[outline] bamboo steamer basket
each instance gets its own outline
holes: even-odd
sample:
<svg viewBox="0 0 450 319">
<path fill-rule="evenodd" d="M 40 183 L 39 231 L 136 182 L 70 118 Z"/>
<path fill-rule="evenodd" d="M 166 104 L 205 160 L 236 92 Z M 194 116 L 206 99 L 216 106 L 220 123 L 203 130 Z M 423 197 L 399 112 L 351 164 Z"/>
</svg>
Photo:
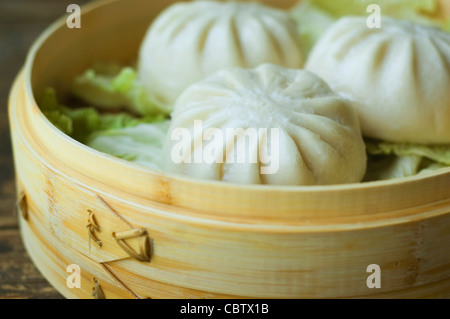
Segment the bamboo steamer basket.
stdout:
<svg viewBox="0 0 450 319">
<path fill-rule="evenodd" d="M 64 94 L 71 79 L 94 60 L 113 60 L 125 62 L 135 59 L 142 38 L 151 20 L 173 1 L 107 1 L 93 2 L 82 10 L 82 29 L 69 29 L 62 18 L 47 29 L 34 44 L 11 92 L 9 110 L 16 173 L 19 219 L 25 247 L 39 270 L 58 291 L 68 298 L 444 298 L 450 296 L 450 168 L 425 175 L 388 181 L 334 186 L 294 187 L 246 186 L 194 180 L 150 170 L 90 149 L 65 135 L 52 125 L 38 109 L 35 99 L 47 85 Z M 81 270 L 81 287 L 69 288 L 67 267 L 74 264 Z M 381 288 L 368 288 L 368 265 L 379 265 Z M 288 8 L 296 1 L 271 1 L 273 5 Z"/>
</svg>

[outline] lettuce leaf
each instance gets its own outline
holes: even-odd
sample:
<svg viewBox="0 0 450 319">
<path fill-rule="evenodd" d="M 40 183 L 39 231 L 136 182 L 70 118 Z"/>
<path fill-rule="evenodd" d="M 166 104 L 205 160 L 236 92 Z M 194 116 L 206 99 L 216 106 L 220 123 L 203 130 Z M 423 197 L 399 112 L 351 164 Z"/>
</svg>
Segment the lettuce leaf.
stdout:
<svg viewBox="0 0 450 319">
<path fill-rule="evenodd" d="M 433 145 L 435 146 L 409 144 L 405 143 L 394 143 L 371 140 L 366 140 L 366 148 L 368 155 L 368 162 L 366 174 L 364 181 L 371 181 L 391 179 L 395 178 L 412 176 L 433 171 L 450 166 L 450 145 Z"/>
<path fill-rule="evenodd" d="M 122 112 L 118 113 L 100 113 L 95 107 L 70 108 L 59 103 L 57 99 L 56 92 L 53 88 L 46 88 L 39 105 L 45 116 L 57 127 L 63 132 L 82 143 L 98 151 L 132 162 L 142 165 L 149 168 L 160 169 L 162 146 L 165 136 L 169 128 L 170 122 L 163 114 L 151 115 L 140 117 L 136 117 L 130 114 Z"/>
<path fill-rule="evenodd" d="M 170 110 L 161 106 L 154 102 L 151 96 L 140 82 L 135 69 L 129 66 L 122 66 L 115 63 L 95 63 L 74 79 L 71 90 L 73 95 L 84 102 L 101 110 L 114 111 L 120 110 L 143 116 L 149 115 L 162 114 L 166 115 L 170 114 Z"/>
<path fill-rule="evenodd" d="M 297 21 L 297 29 L 304 52 L 308 55 L 317 40 L 325 31 L 329 27 L 338 19 L 330 12 L 329 12 L 319 7 L 311 0 L 306 0 L 302 1 L 290 11 L 294 20 Z"/>
<path fill-rule="evenodd" d="M 96 132 L 135 126 L 142 123 L 151 123 L 163 121 L 166 117 L 162 114 L 137 117 L 125 112 L 111 113 L 102 114 L 96 108 L 92 107 L 71 108 L 59 103 L 55 89 L 51 88 L 46 88 L 39 103 L 40 109 L 50 122 L 67 135 L 84 144 L 90 135 Z"/>
<path fill-rule="evenodd" d="M 52 123 L 65 134 L 70 136 L 73 132 L 73 123 L 70 117 L 64 113 L 65 107 L 57 102 L 56 91 L 52 88 L 47 88 L 44 92 L 39 103 L 40 108 L 43 113 L 47 118 Z"/>
<path fill-rule="evenodd" d="M 389 155 L 393 154 L 399 156 L 417 156 L 425 158 L 444 165 L 450 165 L 450 145 L 421 145 L 402 143 L 378 142 L 368 141 L 370 142 L 366 142 L 367 151 L 373 155 Z"/>
<path fill-rule="evenodd" d="M 170 120 L 167 120 L 155 123 L 143 123 L 133 127 L 128 127 L 109 130 L 97 132 L 89 136 L 86 145 L 101 152 L 153 169 L 161 170 L 162 152 L 163 142 L 168 131 L 170 124 Z"/>
<path fill-rule="evenodd" d="M 346 15 L 368 15 L 367 11 L 367 7 L 372 4 L 376 4 L 380 6 L 383 14 L 397 16 L 398 18 L 410 16 L 421 16 L 426 13 L 434 13 L 438 7 L 438 0 L 341 0 L 337 1 L 333 0 L 313 0 L 314 4 L 323 10 L 331 13 L 338 17 Z"/>
<path fill-rule="evenodd" d="M 371 13 L 367 12 L 368 5 L 375 4 L 380 6 L 382 16 L 384 15 L 417 23 L 438 27 L 446 31 L 450 31 L 450 19 L 439 17 L 440 11 L 439 0 L 342 0 L 338 1 L 334 0 L 302 0 L 290 10 L 291 17 L 297 22 L 299 35 L 303 46 L 307 54 L 310 52 L 314 44 L 327 28 L 343 16 L 355 15 L 369 17 Z"/>
</svg>

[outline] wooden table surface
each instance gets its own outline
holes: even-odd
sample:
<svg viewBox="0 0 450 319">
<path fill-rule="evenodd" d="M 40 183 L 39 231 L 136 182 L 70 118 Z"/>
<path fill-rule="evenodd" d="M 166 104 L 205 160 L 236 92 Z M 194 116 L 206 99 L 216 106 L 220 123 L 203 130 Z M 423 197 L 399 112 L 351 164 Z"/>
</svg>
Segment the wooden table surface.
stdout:
<svg viewBox="0 0 450 319">
<path fill-rule="evenodd" d="M 10 89 L 15 76 L 23 65 L 30 46 L 40 33 L 51 23 L 59 17 L 67 14 L 66 9 L 69 4 L 74 3 L 81 5 L 90 1 L 82 0 L 0 0 L 0 299 L 9 299 L 13 298 L 24 299 L 58 299 L 63 298 L 47 281 L 39 272 L 32 262 L 23 245 L 14 209 L 16 198 L 15 192 L 14 169 L 11 147 L 7 111 L 7 102 Z"/>
</svg>

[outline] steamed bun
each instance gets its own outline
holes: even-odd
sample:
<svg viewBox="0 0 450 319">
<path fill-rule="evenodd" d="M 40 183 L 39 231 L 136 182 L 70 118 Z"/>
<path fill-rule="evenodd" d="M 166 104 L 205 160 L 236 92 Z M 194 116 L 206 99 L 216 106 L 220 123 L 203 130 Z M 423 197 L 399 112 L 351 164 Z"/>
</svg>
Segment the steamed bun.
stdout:
<svg viewBox="0 0 450 319">
<path fill-rule="evenodd" d="M 256 3 L 244 3 L 229 1 L 225 2 L 209 1 L 177 2 L 162 12 L 150 27 L 145 36 L 140 49 L 138 62 L 139 78 L 152 95 L 156 103 L 170 109 L 178 96 L 187 86 L 223 68 L 236 66 L 252 68 L 264 63 L 271 63 L 293 68 L 302 67 L 304 62 L 303 56 L 295 23 L 286 12 Z"/>
<path fill-rule="evenodd" d="M 306 64 L 306 68 L 322 77 L 334 91 L 353 101 L 359 116 L 363 135 L 385 141 L 429 144 L 450 143 L 450 34 L 437 29 L 384 17 L 380 29 L 369 29 L 363 17 L 346 17 L 338 21 L 325 32 L 313 49 Z"/>
<path fill-rule="evenodd" d="M 196 178 L 247 184 L 318 185 L 360 182 L 365 172 L 366 164 L 366 154 L 357 116 L 348 101 L 330 90 L 327 84 L 315 75 L 305 70 L 285 68 L 271 64 L 264 64 L 254 69 L 236 68 L 224 69 L 188 87 L 180 96 L 176 103 L 169 132 L 163 148 L 164 170 L 172 173 L 181 174 Z"/>
</svg>

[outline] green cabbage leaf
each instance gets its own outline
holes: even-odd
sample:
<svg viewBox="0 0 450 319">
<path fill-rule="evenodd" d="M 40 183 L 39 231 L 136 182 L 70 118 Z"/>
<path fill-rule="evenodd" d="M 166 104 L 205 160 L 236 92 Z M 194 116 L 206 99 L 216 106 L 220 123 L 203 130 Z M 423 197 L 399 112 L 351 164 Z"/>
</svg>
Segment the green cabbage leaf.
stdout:
<svg viewBox="0 0 450 319">
<path fill-rule="evenodd" d="M 310 52 L 315 43 L 325 30 L 340 18 L 344 16 L 364 16 L 368 18 L 372 13 L 367 10 L 370 5 L 375 4 L 379 6 L 381 11 L 381 15 L 388 16 L 413 22 L 437 27 L 450 32 L 450 19 L 440 19 L 436 18 L 440 10 L 438 0 L 338 0 L 302 0 L 290 10 L 292 18 L 297 22 L 299 35 L 306 54 Z"/>
<path fill-rule="evenodd" d="M 403 143 L 394 143 L 371 140 L 366 140 L 366 148 L 368 155 L 368 159 L 367 172 L 364 180 L 369 181 L 384 180 L 412 176 L 425 173 L 430 172 L 450 166 L 450 145 L 437 145 L 433 146 L 425 145 L 419 145 Z"/>
<path fill-rule="evenodd" d="M 120 110 L 143 116 L 159 114 L 170 115 L 170 110 L 162 107 L 155 103 L 151 96 L 139 80 L 136 69 L 130 66 L 122 66 L 117 63 L 94 63 L 80 75 L 76 76 L 72 84 L 71 92 L 77 98 L 101 110 L 112 111 L 116 111 Z"/>
<path fill-rule="evenodd" d="M 138 164 L 152 169 L 161 170 L 162 153 L 163 141 L 164 141 L 170 125 L 169 119 L 164 121 L 153 123 L 143 123 L 136 126 L 102 131 L 97 132 L 89 136 L 86 145 L 96 150 L 124 160 Z"/>
</svg>

